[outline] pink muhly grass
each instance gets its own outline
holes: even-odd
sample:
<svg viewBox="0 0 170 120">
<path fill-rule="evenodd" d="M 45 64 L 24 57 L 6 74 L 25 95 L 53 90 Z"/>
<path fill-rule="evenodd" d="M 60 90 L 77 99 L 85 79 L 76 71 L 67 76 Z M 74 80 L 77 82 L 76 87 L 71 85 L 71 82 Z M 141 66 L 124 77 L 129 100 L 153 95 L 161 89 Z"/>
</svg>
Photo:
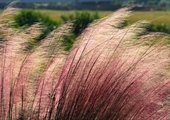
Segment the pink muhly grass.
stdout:
<svg viewBox="0 0 170 120">
<path fill-rule="evenodd" d="M 142 30 L 143 24 L 141 23 L 136 23 L 136 24 L 124 29 L 119 29 L 113 28 L 111 16 L 103 20 L 102 20 L 86 29 L 80 38 L 82 41 L 76 45 L 76 47 L 72 49 L 66 61 L 65 66 L 60 79 L 64 80 L 61 91 L 61 95 L 57 104 L 57 110 L 56 119 L 74 119 L 78 120 L 89 119 L 102 120 L 109 119 L 113 120 L 126 119 L 143 120 L 162 119 L 166 120 L 169 119 L 170 108 L 169 105 L 169 74 L 167 70 L 169 60 L 169 52 L 163 41 L 159 42 L 157 40 L 150 42 L 151 39 L 144 40 L 134 39 L 136 31 Z M 126 14 L 125 11 L 121 14 Z M 115 12 L 112 17 L 116 14 Z"/>
<path fill-rule="evenodd" d="M 170 111 L 169 90 L 170 86 L 169 73 L 169 50 L 165 43 L 167 39 L 163 37 L 161 40 L 154 37 L 154 33 L 151 37 L 145 39 L 137 35 L 144 31 L 145 22 L 139 22 L 124 28 L 121 27 L 122 22 L 129 14 L 128 9 L 124 8 L 115 12 L 109 16 L 93 23 L 78 37 L 76 42 L 71 50 L 67 53 L 62 50 L 61 40 L 69 31 L 71 26 L 70 22 L 65 24 L 55 30 L 48 36 L 42 40 L 31 50 L 25 49 L 30 41 L 30 31 L 25 34 L 19 30 L 12 34 L 13 30 L 8 28 L 9 34 L 5 34 L 4 39 L 6 40 L 1 43 L 2 44 L 0 59 L 1 69 L 0 73 L 1 77 L 0 81 L 0 93 L 1 97 L 0 102 L 0 119 L 4 120 L 9 119 L 19 119 L 40 120 L 45 119 L 49 120 L 53 119 L 60 120 L 125 120 L 168 120 L 170 117 Z M 38 34 L 37 24 L 31 28 Z"/>
</svg>

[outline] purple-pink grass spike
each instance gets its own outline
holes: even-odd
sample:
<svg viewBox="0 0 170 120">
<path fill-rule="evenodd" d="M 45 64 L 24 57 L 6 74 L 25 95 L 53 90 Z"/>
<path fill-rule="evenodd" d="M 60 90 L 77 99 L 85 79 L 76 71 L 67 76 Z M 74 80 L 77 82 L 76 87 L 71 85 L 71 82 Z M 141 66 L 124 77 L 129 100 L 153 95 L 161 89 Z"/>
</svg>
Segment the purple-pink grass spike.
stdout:
<svg viewBox="0 0 170 120">
<path fill-rule="evenodd" d="M 134 30 L 142 30 L 140 27 L 143 23 L 122 29 L 115 28 L 111 18 L 107 18 L 100 21 L 86 29 L 80 38 L 80 40 L 70 53 L 64 67 L 60 78 L 63 82 L 60 99 L 57 105 L 57 110 L 56 119 L 90 119 L 101 120 L 105 119 L 116 120 L 120 119 L 147 120 L 159 119 L 168 120 L 170 111 L 168 93 L 170 85 L 169 82 L 169 73 L 167 70 L 170 58 L 168 49 L 163 40 L 160 42 L 157 40 L 150 42 L 151 38 L 144 41 L 140 39 L 134 39 Z"/>
<path fill-rule="evenodd" d="M 6 41 L 2 42 L 1 66 L 0 76 L 1 74 L 0 92 L 1 98 L 0 105 L 0 119 L 4 120 L 9 119 L 45 119 L 49 120 L 53 119 L 60 120 L 160 120 L 168 120 L 170 117 L 170 106 L 169 97 L 170 93 L 169 64 L 169 50 L 166 44 L 166 38 L 155 38 L 154 34 L 150 35 L 148 39 L 147 35 L 137 36 L 144 31 L 143 26 L 146 22 L 139 22 L 124 28 L 121 25 L 123 21 L 129 14 L 128 8 L 123 8 L 104 18 L 92 24 L 78 37 L 76 42 L 72 49 L 68 53 L 62 52 L 61 41 L 63 36 L 69 32 L 71 24 L 66 24 L 55 30 L 51 34 L 41 41 L 31 50 L 22 49 L 29 41 L 29 32 L 25 34 L 21 32 L 16 32 L 16 34 L 7 34 Z M 31 28 L 36 30 L 36 25 Z"/>
</svg>

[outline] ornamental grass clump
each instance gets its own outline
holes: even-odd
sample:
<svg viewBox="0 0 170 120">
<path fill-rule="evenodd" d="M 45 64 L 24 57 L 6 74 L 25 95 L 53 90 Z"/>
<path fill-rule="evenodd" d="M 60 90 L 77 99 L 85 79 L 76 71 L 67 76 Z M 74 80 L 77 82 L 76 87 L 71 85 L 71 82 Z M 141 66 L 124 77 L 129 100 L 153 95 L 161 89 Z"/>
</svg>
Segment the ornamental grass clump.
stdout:
<svg viewBox="0 0 170 120">
<path fill-rule="evenodd" d="M 130 11 L 126 8 L 123 8 L 106 17 L 91 24 L 87 27 L 77 39 L 74 45 L 68 52 L 63 50 L 62 40 L 67 36 L 73 26 L 73 23 L 67 23 L 54 30 L 46 37 L 38 42 L 33 49 L 27 49 L 28 44 L 34 39 L 34 35 L 39 35 L 41 28 L 38 23 L 25 30 L 14 30 L 9 27 L 3 27 L 3 23 L 1 23 L 3 38 L 1 44 L 0 64 L 1 68 L 0 73 L 0 119 L 3 120 L 58 120 L 160 120 L 168 120 L 170 117 L 170 96 L 169 61 L 169 49 L 167 44 L 168 40 L 165 36 L 158 35 L 157 33 L 151 33 L 147 35 L 140 34 L 145 31 L 145 26 L 148 22 L 142 21 L 138 22 L 130 26 L 125 27 L 121 27 L 125 18 L 129 15 Z"/>
</svg>

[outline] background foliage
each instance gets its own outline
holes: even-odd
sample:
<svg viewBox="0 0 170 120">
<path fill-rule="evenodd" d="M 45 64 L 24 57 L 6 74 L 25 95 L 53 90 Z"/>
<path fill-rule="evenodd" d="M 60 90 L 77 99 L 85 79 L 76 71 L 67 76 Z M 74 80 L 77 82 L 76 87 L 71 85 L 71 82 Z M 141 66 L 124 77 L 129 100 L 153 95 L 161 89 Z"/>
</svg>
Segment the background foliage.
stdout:
<svg viewBox="0 0 170 120">
<path fill-rule="evenodd" d="M 39 40 L 43 39 L 45 36 L 57 27 L 58 27 L 59 23 L 60 22 L 52 20 L 49 16 L 48 16 L 36 11 L 29 9 L 25 9 L 21 10 L 19 14 L 17 14 L 14 18 L 15 24 L 16 22 L 15 27 L 29 27 L 34 24 L 37 23 L 38 23 L 42 24 L 43 28 L 42 26 L 43 30 L 42 28 L 42 34 L 38 37 L 35 39 Z"/>
</svg>

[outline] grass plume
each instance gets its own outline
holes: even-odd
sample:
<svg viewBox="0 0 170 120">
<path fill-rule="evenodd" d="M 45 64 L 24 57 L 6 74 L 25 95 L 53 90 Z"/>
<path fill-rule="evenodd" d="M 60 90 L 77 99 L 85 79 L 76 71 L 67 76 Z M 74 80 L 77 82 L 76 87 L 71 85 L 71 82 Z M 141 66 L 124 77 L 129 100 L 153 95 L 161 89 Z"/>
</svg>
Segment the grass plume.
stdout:
<svg viewBox="0 0 170 120">
<path fill-rule="evenodd" d="M 13 120 L 21 119 L 36 120 L 54 120 L 139 120 L 168 120 L 170 117 L 170 111 L 169 90 L 170 86 L 169 73 L 169 50 L 166 44 L 167 40 L 164 36 L 159 41 L 152 33 L 148 38 L 147 35 L 138 36 L 145 30 L 144 27 L 147 22 L 139 22 L 124 28 L 122 26 L 124 19 L 128 16 L 130 12 L 126 7 L 115 12 L 107 17 L 90 24 L 78 38 L 76 42 L 69 52 L 63 51 L 61 40 L 68 34 L 72 26 L 72 23 L 67 23 L 53 31 L 47 37 L 40 41 L 31 49 L 27 49 L 28 46 L 33 39 L 38 34 L 40 29 L 39 24 L 33 25 L 24 32 L 21 30 L 14 31 L 13 29 L 6 27 L 5 31 L 1 31 L 4 35 L 1 44 L 0 64 L 1 68 L 0 73 L 0 119 L 4 120 L 8 119 Z M 7 30 L 9 34 L 5 34 Z M 34 29 L 34 32 L 29 31 Z"/>
</svg>

